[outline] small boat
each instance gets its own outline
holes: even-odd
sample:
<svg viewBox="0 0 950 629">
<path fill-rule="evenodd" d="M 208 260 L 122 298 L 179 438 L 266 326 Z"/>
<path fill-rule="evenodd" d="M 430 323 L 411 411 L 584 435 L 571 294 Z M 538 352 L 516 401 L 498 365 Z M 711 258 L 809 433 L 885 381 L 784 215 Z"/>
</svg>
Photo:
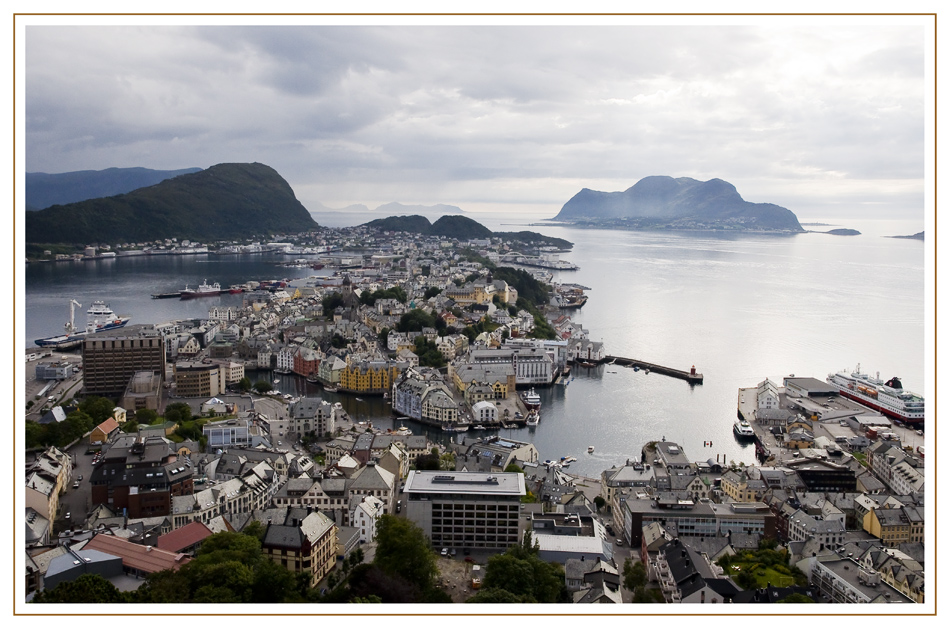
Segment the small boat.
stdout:
<svg viewBox="0 0 950 629">
<path fill-rule="evenodd" d="M 280 383 L 280 379 L 274 379 L 273 382 L 274 384 L 278 384 Z"/>
<path fill-rule="evenodd" d="M 363 399 L 359 397 L 354 397 L 355 401 L 359 402 L 363 402 L 364 401 Z"/>
<path fill-rule="evenodd" d="M 539 413 L 533 411 L 528 414 L 526 418 L 526 425 L 529 427 L 534 427 L 538 426 L 540 418 Z"/>
<path fill-rule="evenodd" d="M 593 445 L 589 446 L 588 445 L 587 452 L 589 453 L 593 453 L 595 449 Z"/>
<path fill-rule="evenodd" d="M 325 392 L 337 392 L 339 389 L 339 387 L 335 385 L 326 385 L 323 387 Z"/>
<path fill-rule="evenodd" d="M 400 435 L 404 436 L 408 436 L 413 434 L 411 430 L 405 426 L 403 425 L 398 428 L 394 433 Z"/>
<path fill-rule="evenodd" d="M 473 430 L 486 430 L 486 427 L 480 424 L 479 424 L 472 427 Z"/>
</svg>

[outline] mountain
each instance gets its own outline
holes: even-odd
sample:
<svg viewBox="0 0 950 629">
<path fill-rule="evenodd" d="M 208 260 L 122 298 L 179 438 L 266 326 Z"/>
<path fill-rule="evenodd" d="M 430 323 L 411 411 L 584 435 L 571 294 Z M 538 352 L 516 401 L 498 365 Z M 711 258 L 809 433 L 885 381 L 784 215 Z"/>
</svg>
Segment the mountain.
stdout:
<svg viewBox="0 0 950 629">
<path fill-rule="evenodd" d="M 591 225 L 636 228 L 686 228 L 741 229 L 804 232 L 796 216 L 788 209 L 770 203 L 751 203 L 743 200 L 733 185 L 720 179 L 714 179 L 704 182 L 689 178 L 674 178 L 666 176 L 650 176 L 642 179 L 624 192 L 603 192 L 586 189 L 580 191 L 564 205 L 554 220 L 574 222 L 580 225 Z"/>
<path fill-rule="evenodd" d="M 90 199 L 118 195 L 156 184 L 179 175 L 199 172 L 201 168 L 189 168 L 177 170 L 156 170 L 138 167 L 132 168 L 110 168 L 103 170 L 89 170 L 52 174 L 40 172 L 26 173 L 25 190 L 27 210 L 33 211 L 42 209 L 55 205 L 74 203 Z"/>
<path fill-rule="evenodd" d="M 298 200 L 287 182 L 271 167 L 257 163 L 250 164 L 232 163 L 213 166 L 203 171 L 183 175 L 124 194 L 53 207 L 26 214 L 26 242 L 47 243 L 139 242 L 173 237 L 204 241 L 213 241 L 279 233 L 293 233 L 318 228 L 317 224 Z"/>
<path fill-rule="evenodd" d="M 460 215 L 465 212 L 458 207 L 444 204 L 437 204 L 429 206 L 421 205 L 407 205 L 396 202 L 391 202 L 377 207 L 372 211 L 377 214 L 382 214 L 387 216 L 404 215 L 419 215 L 424 216 L 432 220 L 436 220 L 443 216 L 450 215 Z"/>
<path fill-rule="evenodd" d="M 562 249 L 569 249 L 574 245 L 569 241 L 528 231 L 514 232 L 494 232 L 468 217 L 453 215 L 442 216 L 433 224 L 425 216 L 411 215 L 409 216 L 393 216 L 374 220 L 364 224 L 365 227 L 387 231 L 400 231 L 417 234 L 442 236 L 462 240 L 485 239 L 494 237 L 535 247 L 552 246 Z"/>
</svg>

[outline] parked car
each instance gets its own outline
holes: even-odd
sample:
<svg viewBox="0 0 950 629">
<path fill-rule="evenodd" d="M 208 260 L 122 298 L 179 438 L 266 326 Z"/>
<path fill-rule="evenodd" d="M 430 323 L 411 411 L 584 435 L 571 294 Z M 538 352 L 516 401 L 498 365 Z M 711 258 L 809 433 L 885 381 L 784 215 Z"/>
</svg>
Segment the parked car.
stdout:
<svg viewBox="0 0 950 629">
<path fill-rule="evenodd" d="M 442 548 L 441 553 L 441 554 L 443 557 L 447 557 L 448 555 L 448 548 Z"/>
</svg>

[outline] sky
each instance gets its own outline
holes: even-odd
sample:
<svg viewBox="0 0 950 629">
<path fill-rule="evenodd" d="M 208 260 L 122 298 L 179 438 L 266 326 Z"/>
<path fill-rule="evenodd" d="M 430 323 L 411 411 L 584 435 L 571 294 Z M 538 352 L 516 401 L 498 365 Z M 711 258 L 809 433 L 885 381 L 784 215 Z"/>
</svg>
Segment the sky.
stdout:
<svg viewBox="0 0 950 629">
<path fill-rule="evenodd" d="M 669 17 L 663 23 L 549 24 L 474 25 L 157 25 L 49 25 L 37 19 L 25 28 L 25 171 L 50 173 L 138 166 L 156 169 L 203 168 L 222 162 L 260 162 L 276 168 L 311 212 L 363 203 L 370 208 L 389 202 L 454 205 L 467 212 L 504 212 L 548 219 L 581 188 L 622 191 L 649 175 L 729 180 L 747 201 L 776 203 L 792 210 L 802 220 L 838 216 L 924 219 L 927 104 L 934 79 L 925 77 L 932 27 L 922 19 L 885 17 L 856 19 L 764 17 L 695 25 Z"/>
</svg>

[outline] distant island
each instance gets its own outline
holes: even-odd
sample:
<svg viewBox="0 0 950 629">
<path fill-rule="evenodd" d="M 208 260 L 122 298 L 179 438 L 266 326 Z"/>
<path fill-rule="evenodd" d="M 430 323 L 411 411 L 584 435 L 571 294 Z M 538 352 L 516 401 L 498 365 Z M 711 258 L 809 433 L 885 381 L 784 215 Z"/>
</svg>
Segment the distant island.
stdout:
<svg viewBox="0 0 950 629">
<path fill-rule="evenodd" d="M 156 170 L 139 167 L 129 168 L 110 168 L 102 170 L 86 170 L 52 174 L 40 172 L 26 173 L 25 186 L 26 210 L 37 211 L 51 206 L 75 203 L 91 199 L 111 196 L 127 193 L 140 188 L 151 186 L 180 175 L 198 172 L 203 169 L 197 167 L 174 170 Z"/>
<path fill-rule="evenodd" d="M 840 236 L 854 236 L 862 234 L 860 231 L 852 229 L 839 228 L 823 232 L 812 232 L 815 233 L 821 233 Z"/>
<path fill-rule="evenodd" d="M 386 231 L 398 231 L 416 234 L 438 236 L 463 240 L 501 238 L 529 246 L 540 247 L 553 247 L 564 250 L 570 250 L 574 244 L 564 239 L 547 236 L 531 231 L 509 232 L 494 232 L 474 220 L 464 216 L 452 215 L 442 216 L 432 224 L 425 216 L 412 215 L 410 216 L 392 216 L 371 221 L 361 226 Z"/>
<path fill-rule="evenodd" d="M 271 167 L 257 163 L 218 164 L 202 171 L 182 175 L 124 194 L 51 207 L 26 214 L 26 243 L 53 243 L 139 242 L 165 238 L 173 238 L 212 241 L 308 231 L 320 227 L 296 198 L 289 184 Z"/>
<path fill-rule="evenodd" d="M 683 229 L 785 232 L 800 233 L 805 231 L 794 214 L 784 207 L 767 203 L 751 203 L 743 200 L 733 185 L 720 179 L 714 179 L 704 182 L 689 178 L 674 178 L 667 176 L 650 176 L 642 179 L 624 192 L 600 192 L 584 188 L 569 200 L 552 220 L 566 222 L 578 227 L 591 227 L 615 229 Z"/>
<path fill-rule="evenodd" d="M 924 231 L 911 235 L 907 235 L 889 236 L 889 238 L 904 239 L 925 240 L 925 233 Z"/>
</svg>

